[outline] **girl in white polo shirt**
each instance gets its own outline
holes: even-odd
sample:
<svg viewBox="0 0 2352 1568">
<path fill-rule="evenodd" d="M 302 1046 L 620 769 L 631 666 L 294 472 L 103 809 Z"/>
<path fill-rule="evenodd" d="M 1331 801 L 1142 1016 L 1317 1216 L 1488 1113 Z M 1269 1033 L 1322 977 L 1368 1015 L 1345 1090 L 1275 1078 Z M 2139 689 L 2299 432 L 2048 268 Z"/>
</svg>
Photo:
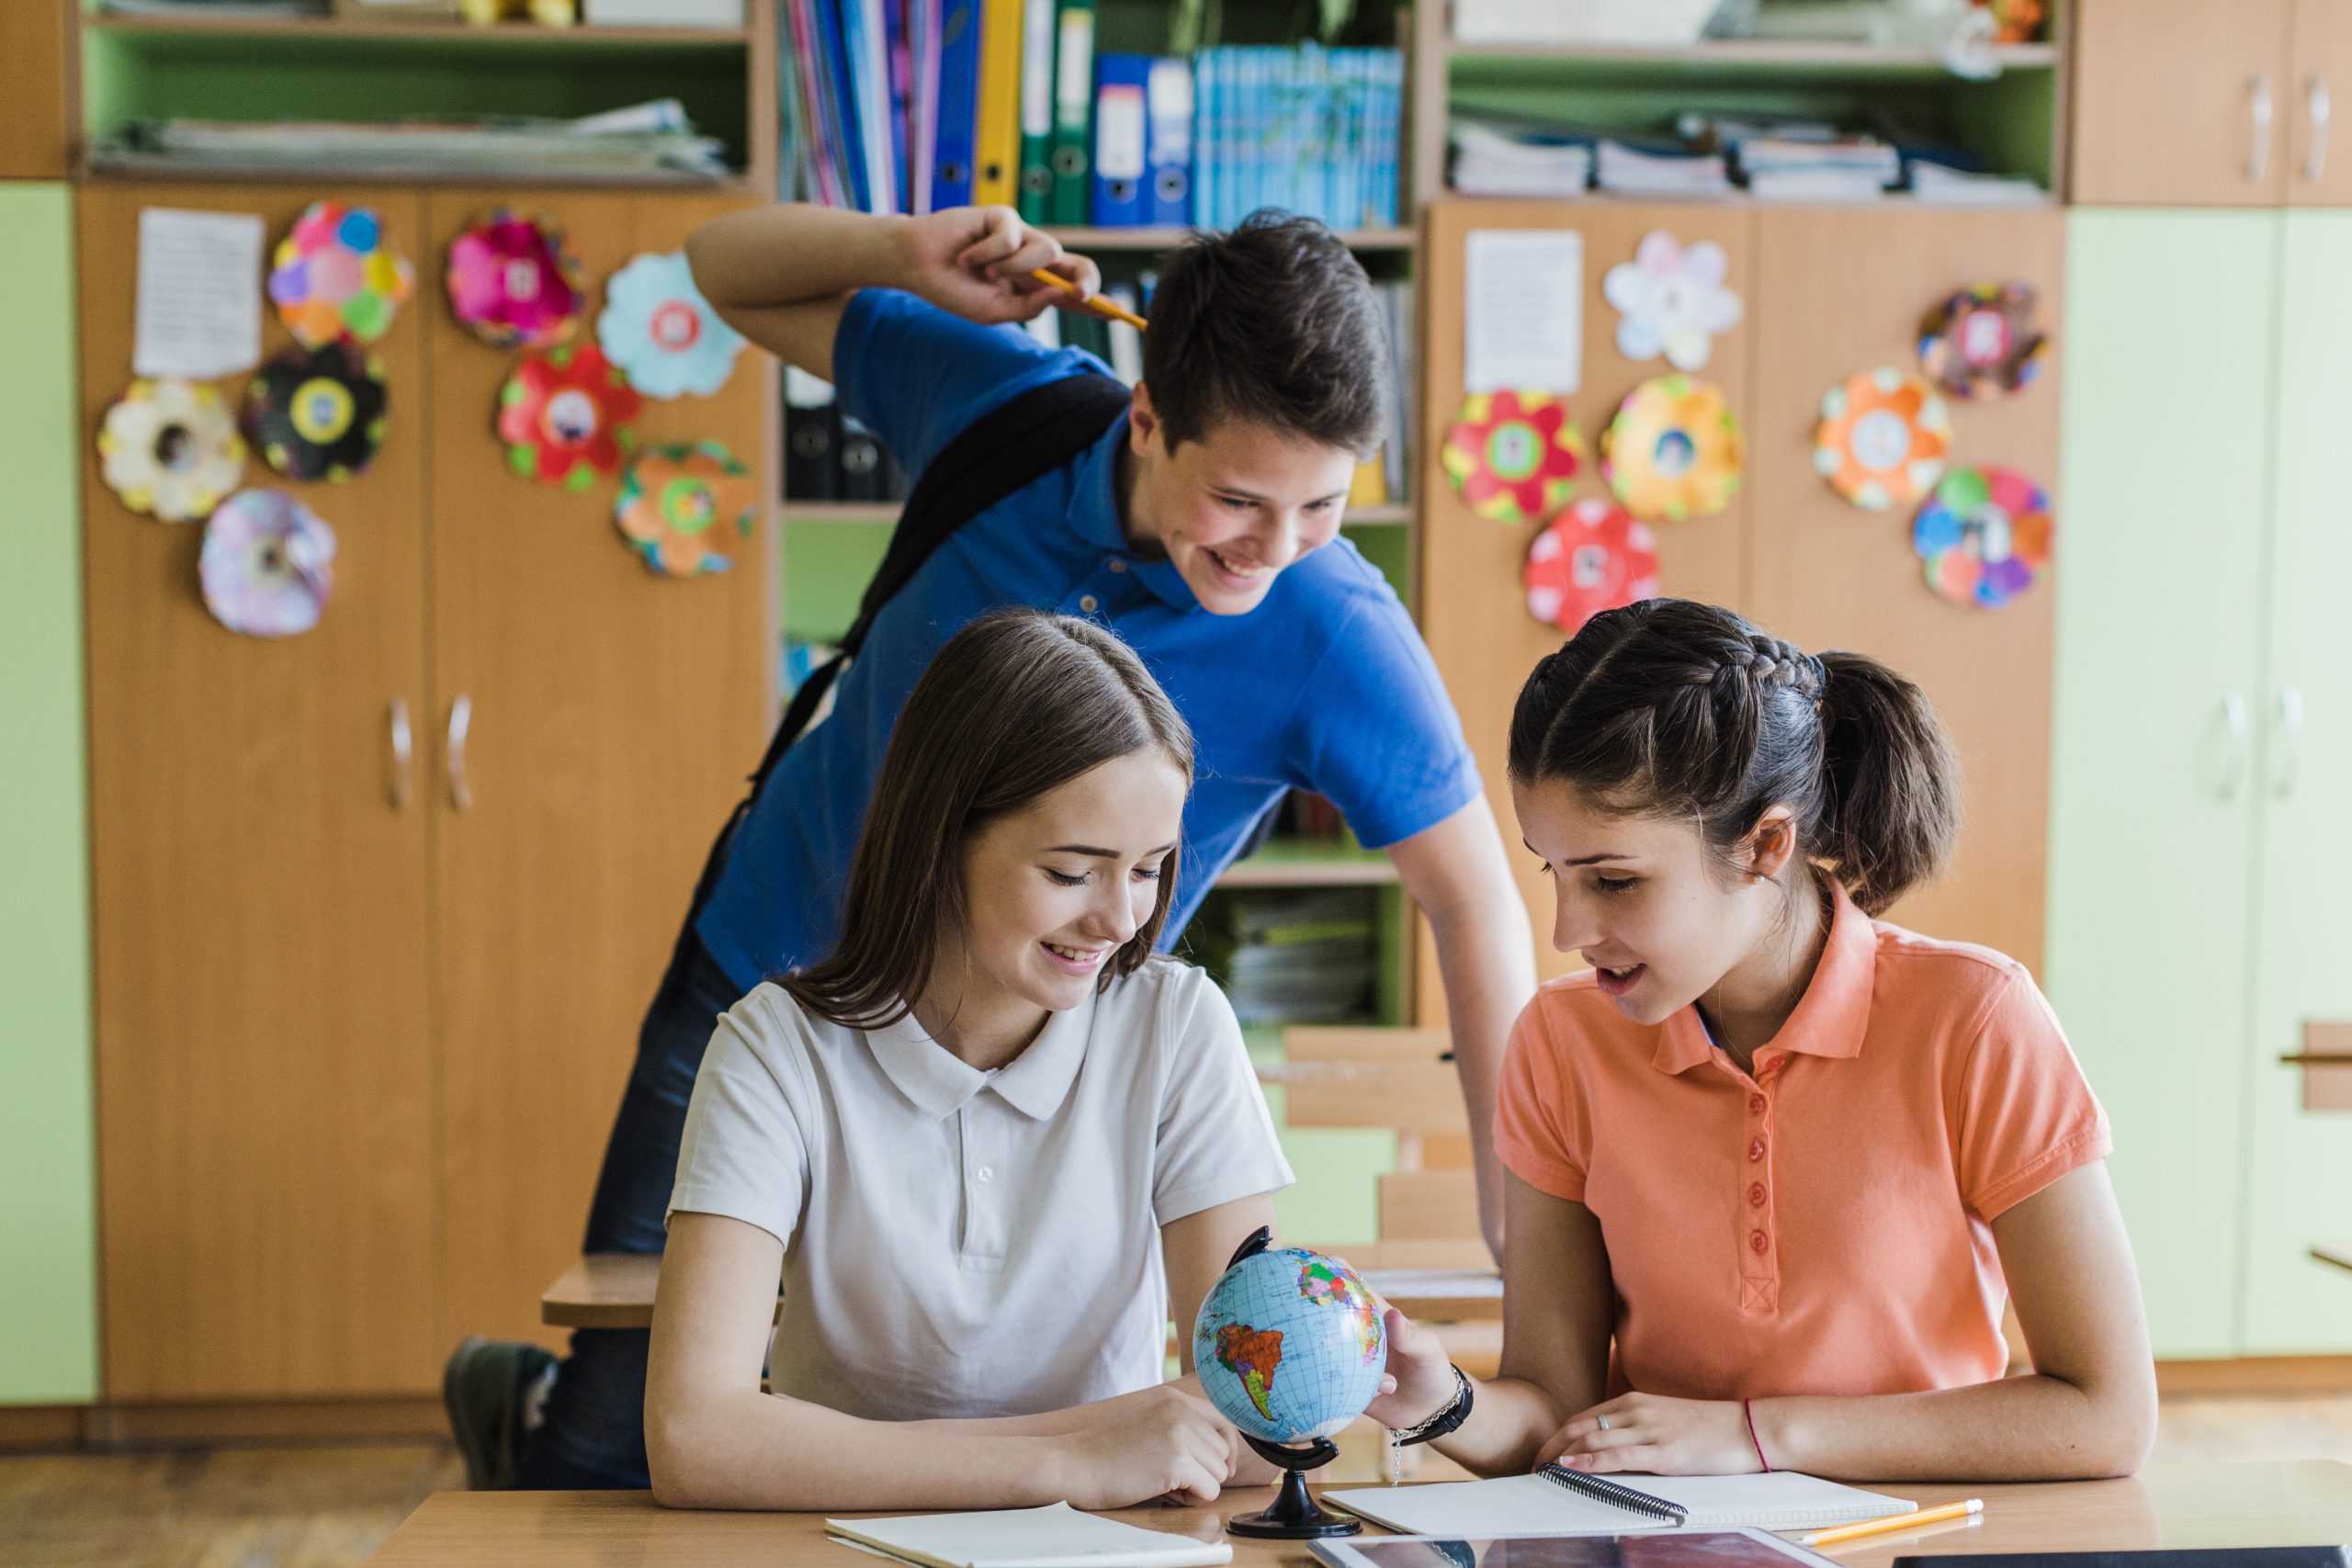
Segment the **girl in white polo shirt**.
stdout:
<svg viewBox="0 0 2352 1568">
<path fill-rule="evenodd" d="M 1169 1303 L 1189 1349 L 1192 1314 L 1239 1242 L 1272 1219 L 1272 1193 L 1290 1181 L 1228 1002 L 1201 971 L 1152 954 L 1170 902 L 1193 755 L 1184 722 L 1130 649 L 1093 623 L 1023 611 L 983 617 L 950 640 L 918 682 L 898 721 L 848 876 L 838 950 L 820 964 L 758 987 L 721 1019 L 695 1084 L 684 1135 L 651 1340 L 645 1421 L 654 1495 L 670 1506 L 828 1509 L 1135 1504 L 1170 1492 L 1206 1501 L 1233 1472 L 1237 1444 L 1191 1379 L 1161 1383 Z"/>
</svg>

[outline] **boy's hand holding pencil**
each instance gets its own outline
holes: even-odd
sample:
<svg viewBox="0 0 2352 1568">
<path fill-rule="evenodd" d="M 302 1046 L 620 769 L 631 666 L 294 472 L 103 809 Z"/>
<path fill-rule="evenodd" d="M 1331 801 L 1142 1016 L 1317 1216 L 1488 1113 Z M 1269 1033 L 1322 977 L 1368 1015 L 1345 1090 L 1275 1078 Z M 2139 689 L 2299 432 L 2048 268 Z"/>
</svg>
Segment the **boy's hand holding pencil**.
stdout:
<svg viewBox="0 0 2352 1568">
<path fill-rule="evenodd" d="M 1052 307 L 1102 310 L 1109 302 L 1095 300 L 1101 281 L 1099 270 L 1091 259 L 1066 252 L 1053 235 L 1024 223 L 1012 208 L 968 207 L 903 220 L 899 233 L 904 287 L 932 303 L 982 324 L 1026 321 Z"/>
</svg>

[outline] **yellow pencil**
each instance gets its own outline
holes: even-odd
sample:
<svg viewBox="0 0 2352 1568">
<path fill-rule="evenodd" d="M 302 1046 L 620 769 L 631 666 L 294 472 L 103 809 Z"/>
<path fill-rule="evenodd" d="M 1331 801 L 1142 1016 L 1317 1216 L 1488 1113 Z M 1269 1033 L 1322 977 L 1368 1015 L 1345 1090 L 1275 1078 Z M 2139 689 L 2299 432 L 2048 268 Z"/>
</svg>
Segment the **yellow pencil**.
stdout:
<svg viewBox="0 0 2352 1568">
<path fill-rule="evenodd" d="M 1981 1513 L 1984 1506 L 1981 1498 L 1972 1498 L 1964 1501 L 1925 1510 L 1917 1510 L 1800 1536 L 1800 1543 L 1808 1547 L 1816 1547 L 1875 1534 L 1971 1517 Z"/>
<path fill-rule="evenodd" d="M 1122 321 L 1141 330 L 1148 326 L 1147 320 L 1097 293 L 1082 301 L 1086 308 L 1107 319 Z M 1040 267 L 1029 275 L 1038 281 L 1066 292 L 1077 293 L 1076 286 L 1069 280 Z"/>
</svg>

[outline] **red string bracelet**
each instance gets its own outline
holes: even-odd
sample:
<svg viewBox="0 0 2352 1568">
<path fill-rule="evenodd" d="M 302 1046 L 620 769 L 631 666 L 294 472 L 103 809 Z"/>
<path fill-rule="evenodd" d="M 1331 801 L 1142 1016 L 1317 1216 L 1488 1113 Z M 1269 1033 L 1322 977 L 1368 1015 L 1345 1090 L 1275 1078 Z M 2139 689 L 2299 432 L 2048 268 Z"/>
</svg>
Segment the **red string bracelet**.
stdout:
<svg viewBox="0 0 2352 1568">
<path fill-rule="evenodd" d="M 1755 1428 L 1750 1399 L 1742 1398 L 1743 1414 L 1751 1443 L 1763 1472 L 1770 1473 L 1772 1469 L 1764 1454 Z"/>
</svg>

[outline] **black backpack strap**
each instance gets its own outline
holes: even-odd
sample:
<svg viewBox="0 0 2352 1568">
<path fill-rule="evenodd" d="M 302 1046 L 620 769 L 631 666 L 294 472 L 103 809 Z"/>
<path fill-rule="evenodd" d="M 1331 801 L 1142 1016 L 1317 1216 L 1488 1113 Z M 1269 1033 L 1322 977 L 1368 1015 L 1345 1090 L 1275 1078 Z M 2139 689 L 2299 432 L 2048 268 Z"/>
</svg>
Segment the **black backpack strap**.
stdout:
<svg viewBox="0 0 2352 1568">
<path fill-rule="evenodd" d="M 814 671 L 797 691 L 750 784 L 754 795 L 793 742 L 805 731 L 844 666 L 856 656 L 882 607 L 906 585 L 942 543 L 965 523 L 1077 457 L 1100 438 L 1130 404 L 1128 386 L 1108 376 L 1088 373 L 1056 379 L 1015 397 L 976 421 L 950 441 L 924 468 L 902 510 L 884 558 L 834 658 Z"/>
</svg>

